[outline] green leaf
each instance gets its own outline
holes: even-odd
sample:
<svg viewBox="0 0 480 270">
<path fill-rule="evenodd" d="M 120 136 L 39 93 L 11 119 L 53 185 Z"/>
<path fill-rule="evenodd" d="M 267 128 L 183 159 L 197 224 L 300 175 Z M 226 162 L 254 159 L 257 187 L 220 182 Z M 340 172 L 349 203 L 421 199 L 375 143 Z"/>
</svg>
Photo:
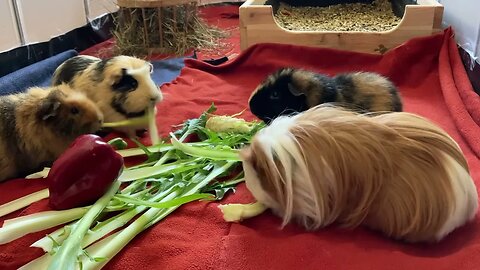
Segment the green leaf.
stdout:
<svg viewBox="0 0 480 270">
<path fill-rule="evenodd" d="M 207 120 L 208 114 L 215 112 L 217 108 L 215 106 L 213 102 L 210 107 L 199 116 L 198 118 L 194 119 L 189 119 L 184 122 L 183 127 L 179 130 L 175 131 L 174 134 L 181 137 L 182 141 L 185 138 L 190 134 L 197 133 L 199 137 L 201 140 L 205 140 L 205 135 L 201 132 L 200 128 L 205 126 Z"/>
<path fill-rule="evenodd" d="M 104 257 L 95 257 L 95 258 L 90 255 L 86 250 L 83 250 L 84 255 L 91 261 L 94 262 L 101 262 L 106 260 L 106 258 Z"/>
<path fill-rule="evenodd" d="M 210 185 L 206 187 L 201 191 L 206 192 L 215 192 L 216 201 L 217 200 L 222 200 L 225 195 L 228 191 L 232 191 L 234 193 L 238 184 L 239 183 L 244 182 L 244 178 L 239 178 L 241 179 L 236 179 L 229 181 L 221 182 L 217 182 Z"/>
<path fill-rule="evenodd" d="M 150 167 L 145 167 L 132 170 L 127 170 L 122 173 L 119 178 L 119 181 L 124 182 L 137 180 L 151 177 L 156 176 L 179 173 L 198 168 L 202 166 L 202 164 L 195 164 L 190 162 L 184 163 L 179 162 L 175 162 L 170 164 Z"/>
<path fill-rule="evenodd" d="M 61 245 L 61 244 L 56 241 L 53 237 L 48 234 L 47 233 L 47 237 L 52 241 L 52 250 L 49 252 L 47 253 L 50 255 L 54 255 L 58 249 Z"/>
<path fill-rule="evenodd" d="M 214 190 L 215 192 L 215 196 L 216 200 L 222 200 L 225 195 L 228 191 L 232 191 L 234 193 L 236 189 L 233 187 L 224 187 L 222 188 L 218 188 Z"/>
<path fill-rule="evenodd" d="M 227 149 L 221 149 L 223 150 L 215 149 L 217 150 L 202 148 L 204 147 L 196 147 L 185 144 L 178 141 L 173 134 L 171 134 L 172 142 L 173 146 L 178 149 L 192 156 L 206 158 L 214 160 L 222 160 L 237 161 L 241 161 L 240 157 L 237 150 Z"/>
<path fill-rule="evenodd" d="M 198 200 L 211 200 L 216 199 L 210 194 L 194 194 L 190 195 L 184 196 L 177 198 L 164 202 L 153 202 L 131 198 L 131 197 L 120 195 L 115 196 L 116 198 L 125 202 L 137 205 L 141 205 L 156 208 L 168 208 L 184 204 L 190 202 Z"/>
<path fill-rule="evenodd" d="M 117 150 L 121 150 L 127 148 L 128 145 L 126 141 L 119 137 L 113 139 L 109 141 L 108 140 L 108 145 L 109 144 Z"/>
<path fill-rule="evenodd" d="M 152 152 L 144 145 L 136 139 L 135 138 L 131 138 L 131 139 L 139 148 L 143 150 L 145 154 L 149 157 L 152 155 Z"/>
</svg>

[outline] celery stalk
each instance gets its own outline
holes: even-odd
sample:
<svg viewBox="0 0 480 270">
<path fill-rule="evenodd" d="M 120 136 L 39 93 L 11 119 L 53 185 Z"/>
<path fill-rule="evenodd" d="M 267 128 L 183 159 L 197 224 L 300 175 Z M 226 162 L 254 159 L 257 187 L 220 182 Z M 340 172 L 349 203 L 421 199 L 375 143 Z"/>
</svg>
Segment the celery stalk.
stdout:
<svg viewBox="0 0 480 270">
<path fill-rule="evenodd" d="M 50 170 L 50 168 L 48 167 L 44 167 L 42 171 L 37 172 L 30 174 L 26 176 L 25 175 L 25 179 L 32 179 L 45 178 L 47 177 Z"/>
<path fill-rule="evenodd" d="M 137 206 L 137 207 L 127 210 L 107 220 L 103 221 L 99 223 L 92 229 L 88 231 L 84 238 L 82 242 L 82 246 L 83 248 L 89 245 L 103 237 L 109 233 L 125 225 L 134 217 L 138 214 L 143 212 L 148 208 L 145 206 Z M 64 227 L 44 237 L 31 245 L 31 247 L 35 247 L 42 248 L 46 252 L 52 251 L 53 245 L 52 239 L 59 244 L 62 244 L 69 234 L 70 230 L 66 231 Z M 163 199 L 166 196 L 175 188 L 173 187 L 157 194 L 148 200 L 151 201 L 155 201 Z"/>
<path fill-rule="evenodd" d="M 158 222 L 176 209 L 181 206 L 179 205 L 169 208 L 151 208 L 119 233 L 118 236 L 109 240 L 101 240 L 90 247 L 94 248 L 98 248 L 97 252 L 90 252 L 91 256 L 105 258 L 102 262 L 93 262 L 89 260 L 82 260 L 83 270 L 96 269 L 100 269 L 105 265 L 121 250 L 137 235 L 145 229 Z M 186 196 L 196 194 L 212 180 L 226 171 L 236 163 L 231 161 L 220 167 L 216 168 L 207 176 L 182 195 Z M 159 202 L 164 202 L 173 199 L 181 194 L 177 192 L 172 192 L 171 194 Z"/>
<path fill-rule="evenodd" d="M 180 172 L 187 171 L 192 169 L 199 168 L 201 165 L 196 164 L 192 165 L 188 165 L 184 163 L 177 164 L 172 164 L 149 167 L 145 167 L 132 170 L 126 170 L 120 175 L 119 180 L 121 182 L 127 182 L 150 177 L 166 173 L 170 173 L 174 171 L 178 173 Z"/>
<path fill-rule="evenodd" d="M 116 198 L 127 203 L 135 204 L 138 205 L 142 205 L 154 208 L 168 208 L 172 207 L 176 205 L 181 205 L 190 202 L 202 199 L 214 199 L 214 197 L 210 194 L 190 194 L 192 195 L 187 195 L 173 199 L 167 202 L 151 202 L 143 200 L 136 199 L 126 196 L 118 195 L 114 197 Z"/>
<path fill-rule="evenodd" d="M 128 226 L 125 229 L 121 230 L 117 237 L 108 240 L 104 239 L 99 241 L 91 246 L 92 249 L 96 249 L 96 252 L 89 253 L 93 257 L 98 257 L 105 258 L 105 260 L 101 262 L 93 262 L 86 258 L 82 258 L 82 262 L 83 270 L 94 269 L 100 269 L 112 258 L 121 250 L 138 234 L 143 230 L 144 226 L 162 209 L 158 208 L 151 208 Z M 174 191 L 162 200 L 160 201 L 167 201 L 174 198 L 179 195 L 179 191 Z"/>
<path fill-rule="evenodd" d="M 32 270 L 47 269 L 48 265 L 51 263 L 53 256 L 48 253 L 44 254 L 44 255 L 37 258 L 17 269 L 20 270 Z M 116 232 L 104 238 L 105 241 L 108 241 L 116 237 L 119 233 L 120 232 Z M 94 248 L 89 248 L 85 250 L 90 253 L 96 252 L 96 249 L 98 249 L 98 247 Z"/>
<path fill-rule="evenodd" d="M 0 244 L 4 244 L 24 236 L 30 233 L 41 231 L 62 224 L 78 219 L 84 215 L 87 212 L 88 208 L 75 208 L 73 209 L 58 211 L 48 211 L 42 212 L 5 221 L 3 226 L 0 230 Z"/>
<path fill-rule="evenodd" d="M 102 124 L 102 127 L 107 128 L 127 127 L 130 126 L 143 125 L 141 126 L 148 124 L 148 115 L 146 115 L 144 116 L 132 118 L 125 120 L 114 122 L 107 122 Z"/>
<path fill-rule="evenodd" d="M 33 203 L 49 197 L 49 191 L 48 189 L 44 189 L 37 192 L 33 193 L 30 194 L 7 203 L 0 206 L 0 217 L 9 214 L 25 207 L 28 206 Z"/>
<path fill-rule="evenodd" d="M 72 229 L 71 233 L 61 246 L 54 256 L 52 261 L 47 270 L 55 270 L 59 269 L 66 270 L 74 270 L 76 267 L 76 263 L 81 247 L 82 240 L 92 223 L 101 212 L 107 205 L 111 199 L 117 192 L 120 186 L 121 182 L 115 181 L 104 195 L 95 203 Z"/>
<path fill-rule="evenodd" d="M 42 256 L 33 260 L 17 269 L 18 270 L 40 270 L 47 269 L 47 268 L 53 258 L 54 257 L 47 253 Z"/>
<path fill-rule="evenodd" d="M 123 158 L 127 157 L 140 156 L 145 154 L 145 152 L 140 148 L 128 148 L 130 149 L 117 150 L 117 154 L 118 152 Z M 159 144 L 157 145 L 149 146 L 146 148 L 152 152 L 162 152 L 167 151 L 174 148 L 171 145 L 167 144 Z"/>
<path fill-rule="evenodd" d="M 155 106 L 150 106 L 147 111 L 148 123 L 149 129 L 149 133 L 152 144 L 159 144 L 160 142 L 160 140 L 156 123 L 156 119 Z"/>
<path fill-rule="evenodd" d="M 61 228 L 60 228 L 44 237 L 31 244 L 30 247 L 35 247 L 43 249 L 46 252 L 52 252 L 55 246 L 55 243 L 62 244 L 69 235 L 71 231 L 72 226 L 73 226 L 78 222 L 73 222 Z"/>
<path fill-rule="evenodd" d="M 237 150 L 222 150 L 208 149 L 197 147 L 189 146 L 186 144 L 179 142 L 172 133 L 170 133 L 172 141 L 172 145 L 179 150 L 183 152 L 192 156 L 206 158 L 214 160 L 220 160 L 239 161 L 241 160 Z"/>
</svg>

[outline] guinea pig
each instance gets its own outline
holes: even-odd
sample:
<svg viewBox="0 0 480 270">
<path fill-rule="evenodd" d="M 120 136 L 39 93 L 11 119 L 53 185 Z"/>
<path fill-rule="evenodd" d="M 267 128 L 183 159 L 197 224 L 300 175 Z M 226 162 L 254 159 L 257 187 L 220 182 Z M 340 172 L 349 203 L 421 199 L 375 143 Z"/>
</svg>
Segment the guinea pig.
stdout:
<svg viewBox="0 0 480 270">
<path fill-rule="evenodd" d="M 342 106 L 349 109 L 364 112 L 379 112 L 402 111 L 402 101 L 397 89 L 393 83 L 386 78 L 376 73 L 368 72 L 343 73 L 332 77 L 302 69 L 294 68 L 281 68 L 268 76 L 252 93 L 248 102 L 251 112 L 260 119 L 267 123 L 279 116 L 304 111 L 319 104 L 328 103 L 334 103 L 338 106 Z"/>
<path fill-rule="evenodd" d="M 432 243 L 438 242 L 455 229 L 473 219 L 478 209 L 477 192 L 466 161 L 456 142 L 443 130 L 425 118 L 407 112 L 394 112 L 382 114 L 363 114 L 335 106 L 320 105 L 293 116 L 280 116 L 255 135 L 251 144 L 241 150 L 246 186 L 258 202 L 264 205 L 283 219 L 282 227 L 294 220 L 308 230 L 314 230 L 334 224 L 348 228 L 354 228 L 362 225 L 400 241 Z"/>
<path fill-rule="evenodd" d="M 74 139 L 83 134 L 94 133 L 100 129 L 103 121 L 103 115 L 95 103 L 86 97 L 83 93 L 73 90 L 67 85 L 63 84 L 54 87 L 42 88 L 29 88 L 25 93 L 21 93 L 0 97 L 0 182 L 12 178 L 21 177 L 39 170 L 44 166 L 49 166 L 64 152 Z"/>
<path fill-rule="evenodd" d="M 134 57 L 121 55 L 106 59 L 102 59 L 90 56 L 80 55 L 69 59 L 62 63 L 55 71 L 52 80 L 53 86 L 63 83 L 69 84 L 72 88 L 77 89 L 83 92 L 98 105 L 105 117 L 105 122 L 115 122 L 125 120 L 130 118 L 143 116 L 148 108 L 155 105 L 163 99 L 162 94 L 159 88 L 151 78 L 151 73 L 153 70 L 153 65 L 147 61 Z M 117 128 L 118 131 L 124 132 L 133 137 L 137 129 L 144 129 L 148 126 L 133 126 L 128 128 Z"/>
</svg>

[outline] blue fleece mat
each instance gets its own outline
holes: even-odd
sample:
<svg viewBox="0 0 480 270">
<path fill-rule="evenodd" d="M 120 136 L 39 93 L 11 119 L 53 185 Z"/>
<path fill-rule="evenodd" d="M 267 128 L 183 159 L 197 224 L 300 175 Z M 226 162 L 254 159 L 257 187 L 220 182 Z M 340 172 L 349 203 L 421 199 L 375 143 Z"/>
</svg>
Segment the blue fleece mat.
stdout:
<svg viewBox="0 0 480 270">
<path fill-rule="evenodd" d="M 51 78 L 56 68 L 66 60 L 79 54 L 74 50 L 69 50 L 54 56 L 18 70 L 12 73 L 6 75 L 0 78 L 0 95 L 4 95 L 21 92 L 32 86 L 40 86 L 42 87 L 49 86 L 51 82 Z M 153 61 L 152 62 L 154 69 L 152 76 L 154 82 L 158 85 L 171 81 L 177 77 L 184 66 L 184 58 L 173 58 L 165 60 Z"/>
<path fill-rule="evenodd" d="M 30 87 L 35 86 L 47 86 L 50 84 L 52 75 L 57 67 L 66 60 L 79 54 L 74 49 L 66 51 L 28 66 L 6 75 L 0 78 L 0 95 L 3 95 L 21 92 Z"/>
</svg>

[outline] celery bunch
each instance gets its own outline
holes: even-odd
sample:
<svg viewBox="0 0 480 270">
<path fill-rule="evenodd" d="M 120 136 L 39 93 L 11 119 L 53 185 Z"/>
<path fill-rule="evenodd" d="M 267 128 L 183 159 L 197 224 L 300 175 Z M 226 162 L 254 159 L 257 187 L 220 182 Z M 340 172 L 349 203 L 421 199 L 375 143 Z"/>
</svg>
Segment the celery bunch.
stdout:
<svg viewBox="0 0 480 270">
<path fill-rule="evenodd" d="M 152 146 L 146 147 L 137 142 L 139 148 L 118 150 L 122 156 L 128 157 L 146 154 L 148 158 L 144 163 L 125 169 L 109 192 L 91 206 L 61 211 L 50 211 L 8 220 L 0 230 L 0 243 L 6 243 L 30 233 L 47 229 L 62 224 L 69 223 L 32 244 L 32 246 L 41 248 L 47 253 L 25 265 L 21 269 L 100 269 L 137 235 L 147 228 L 159 222 L 182 205 L 194 201 L 221 200 L 227 192 L 234 190 L 235 186 L 243 180 L 243 172 L 232 177 L 233 170 L 240 166 L 239 149 L 248 144 L 256 131 L 263 127 L 263 123 L 249 122 L 226 116 L 216 117 L 216 123 L 224 118 L 223 130 L 215 127 L 215 131 L 207 127 L 207 121 L 214 118 L 210 115 L 217 109 L 213 105 L 198 118 L 185 121 L 181 128 L 169 136 L 171 143 L 158 143 Z M 48 193 L 42 192 L 34 197 L 30 196 L 28 203 L 20 202 L 6 210 L 0 206 L 0 213 L 9 213 L 16 207 L 24 207 L 33 201 L 47 197 Z M 185 143 L 184 139 L 195 133 L 201 141 Z M 219 182 L 214 179 L 229 176 L 231 180 Z M 28 222 L 33 219 L 41 222 Z M 111 217 L 105 218 L 107 212 Z"/>
</svg>

